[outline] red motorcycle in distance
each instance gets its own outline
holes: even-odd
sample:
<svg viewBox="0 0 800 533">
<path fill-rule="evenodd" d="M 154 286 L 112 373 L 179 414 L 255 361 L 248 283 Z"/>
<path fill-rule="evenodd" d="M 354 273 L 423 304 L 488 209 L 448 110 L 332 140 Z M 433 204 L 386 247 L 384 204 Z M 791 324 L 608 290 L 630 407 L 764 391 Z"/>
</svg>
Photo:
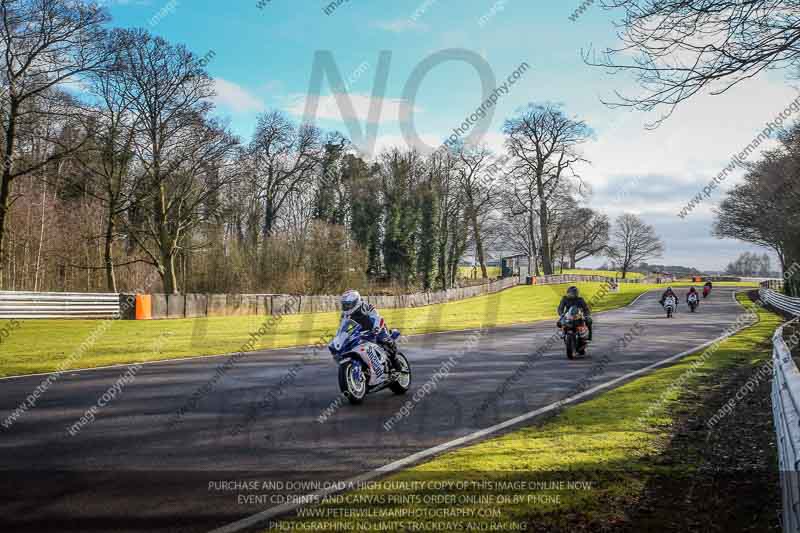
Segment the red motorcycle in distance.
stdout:
<svg viewBox="0 0 800 533">
<path fill-rule="evenodd" d="M 710 294 L 712 287 L 709 285 L 705 285 L 703 289 L 703 298 L 705 298 Z"/>
</svg>

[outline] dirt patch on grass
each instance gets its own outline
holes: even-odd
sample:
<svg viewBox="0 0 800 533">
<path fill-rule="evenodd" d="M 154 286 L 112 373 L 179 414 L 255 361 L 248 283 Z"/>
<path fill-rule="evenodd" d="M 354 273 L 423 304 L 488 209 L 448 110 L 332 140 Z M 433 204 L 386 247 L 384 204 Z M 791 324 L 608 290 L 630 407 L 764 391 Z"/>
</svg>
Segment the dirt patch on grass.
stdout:
<svg viewBox="0 0 800 533">
<path fill-rule="evenodd" d="M 762 352 L 760 360 L 739 360 L 721 375 L 710 376 L 700 386 L 685 392 L 674 408 L 675 422 L 673 435 L 666 450 L 651 462 L 658 473 L 649 480 L 640 500 L 626 511 L 627 521 L 604 530 L 629 533 L 644 531 L 761 532 L 781 531 L 779 519 L 781 497 L 776 443 L 770 399 L 771 373 L 770 359 L 764 358 Z"/>
</svg>

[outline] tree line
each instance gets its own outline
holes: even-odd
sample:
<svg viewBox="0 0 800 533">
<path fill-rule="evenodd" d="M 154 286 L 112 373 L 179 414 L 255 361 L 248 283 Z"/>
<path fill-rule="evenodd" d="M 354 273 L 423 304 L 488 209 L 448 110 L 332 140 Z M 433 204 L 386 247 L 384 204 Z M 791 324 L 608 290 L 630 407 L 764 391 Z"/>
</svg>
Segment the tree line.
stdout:
<svg viewBox="0 0 800 533">
<path fill-rule="evenodd" d="M 109 14 L 97 4 L 59 0 L 13 0 L 0 3 L 0 44 L 6 53 L 0 58 L 0 146 L 4 163 L 0 180 L 0 288 L 19 290 L 119 291 L 140 285 L 156 271 L 161 284 L 149 290 L 169 292 L 263 292 L 330 293 L 353 287 L 374 290 L 450 288 L 459 283 L 459 264 L 467 257 L 474 258 L 484 279 L 489 277 L 487 265 L 492 254 L 513 253 L 531 256 L 533 274 L 548 274 L 597 254 L 609 255 L 624 271 L 663 249 L 653 229 L 631 214 L 619 218 L 613 234 L 608 216 L 585 206 L 586 189 L 578 170 L 584 161 L 579 148 L 593 135 L 588 125 L 553 104 L 531 104 L 504 122 L 505 152 L 496 154 L 484 147 L 459 145 L 427 155 L 413 148 L 391 148 L 373 158 L 364 158 L 344 135 L 294 121 L 278 109 L 260 113 L 252 137 L 245 141 L 232 134 L 213 106 L 214 84 L 206 69 L 208 59 L 141 29 L 108 28 Z"/>
<path fill-rule="evenodd" d="M 792 265 L 800 263 L 800 122 L 781 132 L 778 137 L 779 144 L 776 148 L 764 152 L 759 160 L 749 163 L 743 181 L 730 189 L 715 212 L 714 232 L 718 237 L 736 239 L 772 249 L 778 257 L 781 273 L 796 272 Z M 730 268 L 752 271 L 758 267 L 759 256 L 742 256 Z M 785 280 L 785 290 L 788 295 L 800 296 L 800 276 L 794 275 Z M 770 269 L 768 260 L 764 268 L 758 268 L 759 272 Z"/>
</svg>

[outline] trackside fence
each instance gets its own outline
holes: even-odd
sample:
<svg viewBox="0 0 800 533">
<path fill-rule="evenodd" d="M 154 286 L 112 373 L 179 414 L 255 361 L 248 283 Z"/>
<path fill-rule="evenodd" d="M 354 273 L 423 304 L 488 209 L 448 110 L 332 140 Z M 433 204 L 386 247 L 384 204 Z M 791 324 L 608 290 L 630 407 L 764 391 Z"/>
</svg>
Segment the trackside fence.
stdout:
<svg viewBox="0 0 800 533">
<path fill-rule="evenodd" d="M 241 294 L 154 294 L 146 295 L 99 293 L 48 293 L 0 291 L 0 319 L 21 318 L 108 318 L 118 316 L 123 319 L 173 319 L 230 316 L 294 314 L 301 313 L 334 312 L 339 310 L 339 295 Z M 513 276 L 481 284 L 444 290 L 397 295 L 366 295 L 365 299 L 380 309 L 411 308 L 457 301 L 498 292 L 528 282 L 524 277 Z M 596 275 L 565 274 L 533 277 L 529 283 L 536 285 L 548 285 L 578 282 L 607 282 L 614 291 L 621 280 Z"/>
<path fill-rule="evenodd" d="M 227 316 L 293 314 L 301 313 L 334 312 L 340 309 L 340 295 L 240 294 L 151 294 L 147 315 L 153 319 L 191 318 Z M 365 295 L 363 299 L 381 309 L 412 308 L 463 300 L 469 298 L 491 294 L 525 283 L 525 277 L 513 276 L 482 284 L 437 291 L 413 293 L 400 295 Z M 571 275 L 542 276 L 531 279 L 532 284 L 557 284 L 582 281 L 607 281 L 615 288 L 615 280 L 601 276 L 570 274 Z"/>
<path fill-rule="evenodd" d="M 762 300 L 776 308 L 793 315 L 794 316 L 800 316 L 800 298 L 794 298 L 785 295 L 772 289 L 766 288 L 760 288 L 759 293 Z"/>
<path fill-rule="evenodd" d="M 59 318 L 112 318 L 120 312 L 120 295 L 112 293 L 71 293 L 0 291 L 0 319 Z"/>
<path fill-rule="evenodd" d="M 773 335 L 773 377 L 771 394 L 772 398 L 773 417 L 777 438 L 782 497 L 782 527 L 784 532 L 800 533 L 800 468 L 800 371 L 792 356 L 791 351 L 784 338 L 784 329 L 786 325 L 796 323 L 800 318 L 796 318 L 790 322 L 778 328 Z M 768 288 L 762 288 L 759 292 L 762 300 L 777 308 L 800 317 L 800 298 L 791 298 Z"/>
<path fill-rule="evenodd" d="M 241 294 L 151 294 L 149 314 L 153 319 L 259 315 L 270 315 L 327 312 L 339 311 L 340 295 Z M 518 285 L 518 279 L 514 277 L 477 285 L 440 291 L 424 292 L 399 295 L 364 295 L 366 300 L 380 309 L 409 308 L 438 304 L 494 293 Z"/>
</svg>

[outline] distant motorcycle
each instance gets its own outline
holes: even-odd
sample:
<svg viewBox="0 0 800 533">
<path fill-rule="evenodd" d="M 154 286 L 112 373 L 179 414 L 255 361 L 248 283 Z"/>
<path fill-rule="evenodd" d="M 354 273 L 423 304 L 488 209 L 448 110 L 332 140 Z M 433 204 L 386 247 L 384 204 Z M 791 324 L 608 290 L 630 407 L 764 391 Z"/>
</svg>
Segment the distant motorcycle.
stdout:
<svg viewBox="0 0 800 533">
<path fill-rule="evenodd" d="M 687 298 L 687 302 L 691 312 L 696 312 L 696 310 L 699 304 L 699 298 L 697 294 L 695 293 L 690 293 Z"/>
<path fill-rule="evenodd" d="M 561 335 L 565 343 L 567 359 L 574 359 L 576 353 L 580 355 L 585 355 L 587 347 L 589 343 L 588 338 L 589 332 L 584 315 L 581 309 L 576 306 L 571 306 L 564 314 L 559 321 L 559 325 L 561 329 Z"/>
<path fill-rule="evenodd" d="M 677 305 L 677 297 L 670 295 L 665 298 L 663 306 L 667 314 L 667 318 L 672 318 L 676 309 Z"/>
<path fill-rule="evenodd" d="M 388 388 L 396 394 L 403 395 L 409 390 L 411 382 L 411 372 L 410 365 L 405 355 L 398 351 L 397 358 L 401 370 L 393 370 L 385 349 L 377 342 L 374 334 L 369 331 L 363 331 L 360 325 L 351 319 L 344 318 L 335 336 L 329 345 L 329 349 L 338 365 L 338 378 L 340 390 L 351 404 L 360 404 L 367 394 Z M 391 336 L 394 341 L 400 336 L 400 331 L 393 330 Z"/>
<path fill-rule="evenodd" d="M 707 298 L 711 291 L 711 287 L 707 285 L 703 287 L 703 298 Z"/>
</svg>

